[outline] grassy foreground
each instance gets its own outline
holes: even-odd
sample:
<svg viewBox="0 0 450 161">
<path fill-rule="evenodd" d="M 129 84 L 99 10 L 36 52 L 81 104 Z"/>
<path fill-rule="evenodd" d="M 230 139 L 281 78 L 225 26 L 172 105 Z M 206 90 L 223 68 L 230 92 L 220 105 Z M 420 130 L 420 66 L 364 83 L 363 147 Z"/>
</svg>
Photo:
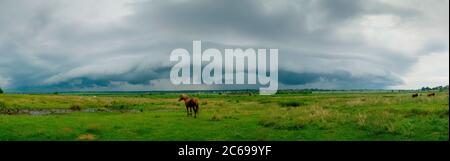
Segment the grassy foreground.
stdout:
<svg viewBox="0 0 450 161">
<path fill-rule="evenodd" d="M 421 96 L 417 98 L 411 98 L 411 93 L 379 93 L 324 93 L 302 94 L 282 94 L 271 96 L 264 96 L 244 94 L 199 94 L 193 95 L 200 99 L 200 114 L 198 118 L 187 117 L 183 103 L 177 102 L 178 94 L 108 94 L 47 95 L 4 94 L 0 95 L 0 127 L 0 140 L 316 140 L 438 140 L 449 141 L 449 118 L 448 93 L 439 93 L 434 97 Z M 81 111 L 56 114 L 33 115 L 29 114 L 15 114 L 14 111 L 26 110 L 74 109 L 80 107 Z M 96 108 L 95 112 L 85 110 Z M 9 113 L 3 111 L 13 111 Z"/>
</svg>

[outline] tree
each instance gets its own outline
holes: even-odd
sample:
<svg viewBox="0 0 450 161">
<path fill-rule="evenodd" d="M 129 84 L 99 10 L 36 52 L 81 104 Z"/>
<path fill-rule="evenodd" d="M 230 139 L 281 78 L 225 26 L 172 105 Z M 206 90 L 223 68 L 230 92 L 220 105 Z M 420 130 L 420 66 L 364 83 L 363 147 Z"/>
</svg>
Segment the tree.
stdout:
<svg viewBox="0 0 450 161">
<path fill-rule="evenodd" d="M 428 91 L 433 90 L 429 87 L 423 87 L 422 86 L 421 91 Z"/>
<path fill-rule="evenodd" d="M 4 93 L 2 89 L 1 88 L 0 86 L 0 94 L 3 94 Z"/>
</svg>

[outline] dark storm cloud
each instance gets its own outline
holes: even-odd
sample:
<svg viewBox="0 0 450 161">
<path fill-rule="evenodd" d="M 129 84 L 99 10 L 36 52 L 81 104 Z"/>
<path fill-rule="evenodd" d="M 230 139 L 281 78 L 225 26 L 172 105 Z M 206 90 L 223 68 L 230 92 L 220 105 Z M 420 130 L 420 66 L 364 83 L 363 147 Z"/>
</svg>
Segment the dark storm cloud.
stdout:
<svg viewBox="0 0 450 161">
<path fill-rule="evenodd" d="M 393 85 L 403 82 L 395 77 L 391 75 L 381 76 L 373 75 L 361 77 L 354 77 L 351 73 L 344 71 L 340 71 L 332 73 L 299 73 L 282 70 L 280 70 L 279 74 L 281 78 L 280 83 L 287 85 L 304 85 L 313 84 L 318 82 L 325 83 L 334 83 L 333 89 L 355 89 L 356 86 L 360 89 L 377 89 L 381 87 Z M 318 85 L 312 85 L 308 87 L 312 88 L 325 88 Z"/>
<path fill-rule="evenodd" d="M 52 92 L 56 91 L 63 92 L 71 91 L 90 90 L 114 90 L 119 88 L 118 86 L 122 85 L 125 83 L 131 85 L 151 85 L 150 79 L 151 80 L 163 79 L 170 74 L 168 72 L 170 69 L 162 67 L 155 70 L 141 70 L 136 68 L 126 72 L 125 74 L 96 75 L 90 75 L 75 77 L 57 83 L 38 85 L 40 86 L 22 86 L 20 90 L 22 92 L 34 92 L 38 91 L 43 92 Z"/>
<path fill-rule="evenodd" d="M 36 91 L 52 89 L 67 90 L 87 89 L 101 87 L 105 89 L 123 86 L 122 90 L 127 90 L 131 85 L 135 89 L 149 90 L 157 87 L 171 89 L 176 88 L 167 83 L 168 73 L 170 69 L 169 54 L 173 49 L 184 48 L 191 50 L 193 40 L 203 40 L 204 48 L 213 47 L 220 49 L 231 48 L 278 48 L 280 52 L 280 83 L 287 88 L 325 87 L 344 88 L 382 88 L 403 83 L 402 76 L 411 71 L 411 67 L 418 61 L 420 56 L 435 52 L 448 52 L 448 35 L 448 22 L 448 18 L 432 14 L 448 12 L 448 2 L 436 0 L 419 5 L 422 1 L 413 0 L 390 2 L 378 0 L 339 0 L 333 1 L 323 0 L 158 0 L 136 1 L 132 0 L 108 1 L 83 1 L 63 2 L 54 0 L 36 1 L 17 0 L 19 1 L 0 1 L 0 49 L 0 85 L 10 91 Z"/>
</svg>

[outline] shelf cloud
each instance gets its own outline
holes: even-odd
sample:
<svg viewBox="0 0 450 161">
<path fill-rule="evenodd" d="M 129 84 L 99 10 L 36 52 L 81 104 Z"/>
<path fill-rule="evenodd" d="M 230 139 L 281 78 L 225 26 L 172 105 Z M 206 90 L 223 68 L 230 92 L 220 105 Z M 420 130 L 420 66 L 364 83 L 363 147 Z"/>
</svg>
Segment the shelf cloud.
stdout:
<svg viewBox="0 0 450 161">
<path fill-rule="evenodd" d="M 67 91 L 88 90 L 164 90 L 189 89 L 256 88 L 252 86 L 244 87 L 240 86 L 223 87 L 195 86 L 177 87 L 167 83 L 171 66 L 169 59 L 170 51 L 179 48 L 192 49 L 192 40 L 203 40 L 205 48 L 212 47 L 220 49 L 231 48 L 279 48 L 279 76 L 280 88 L 369 89 L 412 89 L 427 86 L 447 85 L 449 81 L 449 0 L 398 0 L 394 1 L 382 0 L 341 0 L 337 1 L 321 0 L 129 0 L 68 1 L 48 0 L 37 1 L 25 0 L 0 1 L 0 87 L 11 92 Z"/>
</svg>

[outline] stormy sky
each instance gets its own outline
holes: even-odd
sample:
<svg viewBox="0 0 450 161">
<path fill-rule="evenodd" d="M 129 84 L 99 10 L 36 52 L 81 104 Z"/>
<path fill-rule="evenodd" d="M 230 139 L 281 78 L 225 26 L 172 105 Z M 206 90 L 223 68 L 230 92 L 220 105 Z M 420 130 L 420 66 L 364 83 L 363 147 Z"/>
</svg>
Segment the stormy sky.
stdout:
<svg viewBox="0 0 450 161">
<path fill-rule="evenodd" d="M 192 40 L 202 40 L 204 48 L 212 47 L 220 49 L 231 48 L 279 48 L 279 78 L 280 88 L 364 89 L 415 89 L 424 86 L 448 85 L 449 78 L 449 0 L 254 0 L 70 0 L 0 0 L 0 87 L 9 92 L 69 91 L 92 90 L 164 90 L 225 88 L 200 85 L 176 87 L 169 82 L 169 72 L 173 64 L 169 60 L 169 53 L 176 48 L 184 48 L 192 50 Z M 253 88 L 250 86 L 231 86 L 226 89 Z"/>
</svg>

